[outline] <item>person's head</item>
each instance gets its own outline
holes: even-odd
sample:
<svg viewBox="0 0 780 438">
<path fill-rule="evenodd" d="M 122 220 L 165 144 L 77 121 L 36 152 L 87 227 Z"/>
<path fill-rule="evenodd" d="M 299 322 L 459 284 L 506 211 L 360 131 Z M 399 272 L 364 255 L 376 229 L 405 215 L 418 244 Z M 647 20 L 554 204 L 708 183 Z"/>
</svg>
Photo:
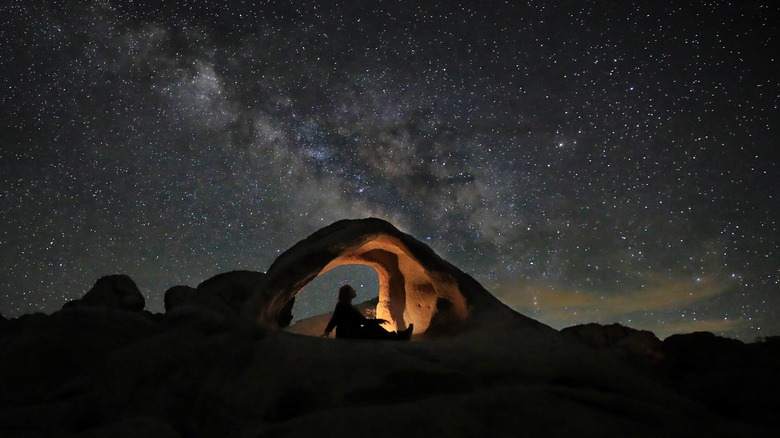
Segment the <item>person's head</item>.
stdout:
<svg viewBox="0 0 780 438">
<path fill-rule="evenodd" d="M 339 290 L 339 301 L 344 301 L 348 302 L 357 296 L 356 292 L 354 288 L 348 284 L 344 284 Z"/>
</svg>

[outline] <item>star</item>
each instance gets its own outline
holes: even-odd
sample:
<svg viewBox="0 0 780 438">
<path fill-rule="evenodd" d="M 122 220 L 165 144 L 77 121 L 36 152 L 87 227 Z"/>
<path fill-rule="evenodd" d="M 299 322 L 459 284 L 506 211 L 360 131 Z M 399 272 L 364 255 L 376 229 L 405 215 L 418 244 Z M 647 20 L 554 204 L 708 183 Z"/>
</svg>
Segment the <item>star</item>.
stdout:
<svg viewBox="0 0 780 438">
<path fill-rule="evenodd" d="M 332 221 L 372 215 L 387 219 L 475 278 L 510 306 L 556 328 L 584 322 L 622 323 L 668 335 L 668 330 L 708 330 L 746 340 L 779 333 L 778 206 L 772 189 L 778 165 L 774 151 L 779 86 L 773 38 L 779 7 L 771 3 L 700 5 L 626 3 L 604 10 L 585 4 L 414 5 L 399 3 L 371 9 L 315 2 L 305 9 L 278 4 L 174 2 L 163 8 L 147 2 L 14 2 L 2 8 L 0 74 L 0 256 L 8 262 L 0 275 L 0 312 L 5 316 L 54 311 L 81 294 L 102 275 L 128 273 L 143 290 L 150 310 L 160 312 L 165 289 L 180 284 L 193 286 L 218 273 L 238 269 L 265 271 L 281 252 Z M 320 279 L 299 297 L 299 318 L 326 311 L 333 304 L 317 296 L 353 275 L 372 290 L 371 272 L 347 270 L 330 280 Z"/>
</svg>

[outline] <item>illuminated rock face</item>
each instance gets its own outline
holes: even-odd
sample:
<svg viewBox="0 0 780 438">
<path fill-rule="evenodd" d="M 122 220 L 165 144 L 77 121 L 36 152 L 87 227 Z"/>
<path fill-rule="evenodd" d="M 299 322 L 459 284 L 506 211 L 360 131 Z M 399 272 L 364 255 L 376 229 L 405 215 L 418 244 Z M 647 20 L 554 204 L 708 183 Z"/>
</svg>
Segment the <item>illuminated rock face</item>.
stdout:
<svg viewBox="0 0 780 438">
<path fill-rule="evenodd" d="M 343 220 L 324 228 L 293 246 L 273 263 L 266 274 L 265 280 L 255 291 L 245 307 L 245 316 L 255 318 L 259 324 L 270 327 L 285 327 L 291 319 L 292 299 L 314 278 L 338 266 L 352 264 L 368 265 L 377 271 L 380 285 L 377 317 L 391 322 L 389 330 L 401 330 L 414 323 L 416 333 L 434 333 L 451 331 L 459 327 L 470 318 L 475 311 L 488 308 L 508 310 L 475 280 L 435 254 L 431 248 L 380 219 L 369 218 L 356 220 Z"/>
</svg>

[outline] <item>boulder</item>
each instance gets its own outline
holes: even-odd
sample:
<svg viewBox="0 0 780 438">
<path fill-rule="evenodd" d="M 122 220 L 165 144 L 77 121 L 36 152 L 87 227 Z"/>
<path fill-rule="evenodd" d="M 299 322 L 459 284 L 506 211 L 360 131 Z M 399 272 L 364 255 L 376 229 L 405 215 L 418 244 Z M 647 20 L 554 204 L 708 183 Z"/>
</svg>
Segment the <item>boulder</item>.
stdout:
<svg viewBox="0 0 780 438">
<path fill-rule="evenodd" d="M 189 286 L 178 285 L 168 288 L 164 295 L 164 301 L 165 311 L 168 312 L 178 307 L 185 306 L 192 302 L 197 292 L 196 289 Z"/>
<path fill-rule="evenodd" d="M 667 365 L 677 369 L 692 370 L 700 374 L 716 369 L 729 368 L 742 368 L 747 357 L 747 346 L 739 340 L 717 336 L 710 332 L 696 332 L 688 334 L 678 334 L 670 336 L 663 341 L 663 348 L 668 358 Z"/>
<path fill-rule="evenodd" d="M 82 298 L 68 302 L 63 307 L 63 309 L 77 307 L 102 307 L 130 311 L 142 311 L 145 306 L 145 300 L 134 281 L 128 276 L 123 274 L 100 277 L 95 284 Z"/>
<path fill-rule="evenodd" d="M 565 328 L 560 331 L 564 334 L 570 336 L 591 347 L 598 349 L 608 349 L 634 362 L 653 364 L 664 358 L 662 342 L 651 331 L 633 329 L 617 323 L 606 325 L 595 323 L 589 323 Z"/>
<path fill-rule="evenodd" d="M 263 281 L 265 273 L 244 270 L 236 270 L 219 274 L 204 281 L 195 288 L 187 286 L 175 286 L 168 289 L 165 293 L 165 306 L 166 312 L 191 307 L 208 310 L 228 317 L 239 318 L 241 314 L 241 310 L 255 287 Z"/>
<path fill-rule="evenodd" d="M 215 307 L 222 308 L 230 314 L 238 316 L 253 290 L 263 281 L 265 275 L 264 273 L 245 270 L 236 270 L 216 275 L 204 281 L 197 286 L 197 296 L 201 301 L 210 303 Z"/>
</svg>

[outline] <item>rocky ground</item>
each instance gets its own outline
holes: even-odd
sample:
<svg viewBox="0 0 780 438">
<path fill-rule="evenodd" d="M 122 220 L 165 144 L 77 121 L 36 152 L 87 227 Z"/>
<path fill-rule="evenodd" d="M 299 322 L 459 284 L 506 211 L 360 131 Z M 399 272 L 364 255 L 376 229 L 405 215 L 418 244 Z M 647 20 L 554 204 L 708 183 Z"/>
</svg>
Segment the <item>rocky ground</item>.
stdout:
<svg viewBox="0 0 780 438">
<path fill-rule="evenodd" d="M 133 290 L 121 292 L 123 280 L 113 279 L 107 293 L 95 292 L 51 315 L 28 315 L 0 323 L 0 436 L 10 436 L 460 436 L 772 436 L 778 425 L 774 415 L 778 407 L 778 349 L 775 339 L 748 345 L 707 334 L 673 336 L 661 342 L 645 333 L 617 326 L 582 326 L 559 332 L 521 317 L 476 321 L 455 334 L 436 337 L 419 336 L 411 342 L 338 340 L 262 329 L 247 321 L 199 307 L 181 306 L 159 315 L 143 311 Z"/>
</svg>

